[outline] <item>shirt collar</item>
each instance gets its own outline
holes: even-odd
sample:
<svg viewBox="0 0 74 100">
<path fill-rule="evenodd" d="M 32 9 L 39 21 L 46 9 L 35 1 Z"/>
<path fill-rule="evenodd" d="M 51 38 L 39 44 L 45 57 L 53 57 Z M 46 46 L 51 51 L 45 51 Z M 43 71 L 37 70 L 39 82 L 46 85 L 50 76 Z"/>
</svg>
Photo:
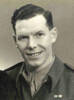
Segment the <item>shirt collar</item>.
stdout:
<svg viewBox="0 0 74 100">
<path fill-rule="evenodd" d="M 46 81 L 48 82 L 48 85 L 50 85 L 49 82 L 50 81 L 52 81 L 52 86 L 51 90 L 53 90 L 55 87 L 58 81 L 62 74 L 64 69 L 64 65 L 58 57 L 55 57 L 55 59 L 54 63 L 53 63 L 51 68 L 48 73 L 46 77 Z M 22 72 L 24 68 L 24 66 L 26 66 L 24 62 L 23 62 L 20 68 L 20 70 L 16 78 L 16 83 L 19 79 L 20 75 L 22 75 Z M 50 78 L 51 78 L 51 79 L 50 80 Z M 50 87 L 51 86 L 49 86 L 49 87 Z"/>
<path fill-rule="evenodd" d="M 22 75 L 23 71 L 23 69 L 26 73 L 25 67 L 26 69 L 26 63 L 25 65 L 24 61 L 20 67 L 20 69 L 17 75 L 16 80 L 18 80 L 20 75 Z M 50 64 L 49 66 L 52 66 L 53 62 L 54 64 L 55 57 L 54 55 L 53 60 Z M 48 67 L 47 65 L 47 67 L 50 71 L 51 67 Z M 43 71 L 45 68 L 42 69 L 42 70 Z M 38 74 L 38 71 L 37 72 Z M 49 72 L 49 71 L 48 70 L 48 72 Z"/>
</svg>

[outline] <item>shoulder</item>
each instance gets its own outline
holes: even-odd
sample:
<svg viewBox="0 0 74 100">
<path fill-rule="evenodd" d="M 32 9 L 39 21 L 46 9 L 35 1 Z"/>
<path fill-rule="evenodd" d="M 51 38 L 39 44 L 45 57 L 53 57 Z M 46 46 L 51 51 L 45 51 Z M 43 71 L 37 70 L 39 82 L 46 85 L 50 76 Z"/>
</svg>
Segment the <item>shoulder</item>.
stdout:
<svg viewBox="0 0 74 100">
<path fill-rule="evenodd" d="M 20 70 L 21 66 L 22 66 L 23 62 L 19 62 L 21 63 L 18 63 L 5 70 L 4 70 L 10 77 L 14 79 L 17 75 Z"/>
<path fill-rule="evenodd" d="M 74 69 L 70 66 L 66 64 L 64 64 L 65 67 L 65 69 L 64 69 L 64 73 L 63 73 L 64 75 L 63 76 L 64 76 L 64 81 L 63 81 L 65 85 L 65 88 L 67 92 L 68 97 L 70 97 L 70 100 L 72 100 L 74 98 Z M 73 98 L 72 97 L 73 97 Z M 72 99 L 71 99 L 72 98 Z"/>
<path fill-rule="evenodd" d="M 10 76 L 4 71 L 0 71 L 0 89 L 5 87 L 7 89 L 6 87 L 10 87 L 13 82 L 13 80 L 11 80 Z M 10 85 L 10 83 L 11 83 L 11 84 Z"/>
<path fill-rule="evenodd" d="M 72 74 L 74 74 L 74 68 L 71 66 L 65 63 L 64 62 L 65 70 L 66 72 Z"/>
<path fill-rule="evenodd" d="M 10 92 L 11 90 L 12 92 L 15 88 L 15 83 L 5 71 L 0 71 L 0 99 L 3 100 L 9 100 L 8 97 L 8 96 Z"/>
<path fill-rule="evenodd" d="M 65 68 L 64 69 L 63 75 L 64 77 L 64 81 L 67 87 L 68 89 L 69 87 L 69 91 L 70 91 L 74 90 L 74 69 L 70 66 L 66 64 L 64 64 Z"/>
<path fill-rule="evenodd" d="M 68 65 L 69 64 L 64 64 L 65 68 L 64 69 L 65 75 L 70 82 L 70 79 L 73 83 L 74 81 L 74 68 Z"/>
<path fill-rule="evenodd" d="M 14 65 L 9 67 L 10 68 L 5 69 L 6 72 L 12 71 L 19 68 L 22 64 L 24 62 L 20 62 Z"/>
<path fill-rule="evenodd" d="M 60 81 L 61 79 L 63 83 L 71 86 L 71 83 L 73 87 L 74 85 L 74 67 L 73 67 L 68 64 L 63 62 L 57 57 L 56 58 L 55 64 L 56 62 L 55 66 L 58 66 L 56 67 L 58 74 L 62 75 L 60 77 Z M 58 76 L 58 75 L 57 74 L 57 76 Z"/>
</svg>

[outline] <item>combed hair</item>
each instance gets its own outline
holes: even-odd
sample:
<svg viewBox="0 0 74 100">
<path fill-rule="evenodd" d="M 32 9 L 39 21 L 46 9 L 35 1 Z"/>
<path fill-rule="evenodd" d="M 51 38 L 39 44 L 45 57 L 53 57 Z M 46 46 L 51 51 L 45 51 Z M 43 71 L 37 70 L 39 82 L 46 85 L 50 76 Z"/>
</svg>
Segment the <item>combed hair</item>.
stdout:
<svg viewBox="0 0 74 100">
<path fill-rule="evenodd" d="M 29 4 L 25 5 L 21 7 L 20 8 L 15 10 L 15 12 L 14 12 L 12 17 L 11 20 L 12 25 L 15 32 L 15 25 L 17 20 L 29 19 L 30 18 L 35 16 L 39 14 L 42 14 L 45 18 L 47 22 L 47 24 L 50 29 L 53 28 L 53 22 L 52 15 L 50 11 L 46 11 L 42 8 L 38 6 L 32 4 Z"/>
</svg>

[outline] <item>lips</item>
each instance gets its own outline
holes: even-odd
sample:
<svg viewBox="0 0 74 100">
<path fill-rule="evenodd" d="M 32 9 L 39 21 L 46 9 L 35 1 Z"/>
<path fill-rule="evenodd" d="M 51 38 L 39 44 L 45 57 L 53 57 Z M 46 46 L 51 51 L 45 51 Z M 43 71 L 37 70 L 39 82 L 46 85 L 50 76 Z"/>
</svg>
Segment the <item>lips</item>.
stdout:
<svg viewBox="0 0 74 100">
<path fill-rule="evenodd" d="M 27 56 L 34 57 L 39 56 L 42 52 L 41 50 L 41 52 L 29 53 L 27 53 Z"/>
</svg>

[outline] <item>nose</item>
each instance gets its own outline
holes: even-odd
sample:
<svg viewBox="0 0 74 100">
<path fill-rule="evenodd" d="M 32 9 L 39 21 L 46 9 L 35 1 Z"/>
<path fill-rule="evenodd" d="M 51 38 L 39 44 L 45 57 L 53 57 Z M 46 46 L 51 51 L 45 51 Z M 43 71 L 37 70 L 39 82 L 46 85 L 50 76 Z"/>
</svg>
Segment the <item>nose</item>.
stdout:
<svg viewBox="0 0 74 100">
<path fill-rule="evenodd" d="M 28 47 L 29 49 L 33 49 L 36 48 L 36 40 L 31 36 L 30 35 L 28 43 Z"/>
</svg>

